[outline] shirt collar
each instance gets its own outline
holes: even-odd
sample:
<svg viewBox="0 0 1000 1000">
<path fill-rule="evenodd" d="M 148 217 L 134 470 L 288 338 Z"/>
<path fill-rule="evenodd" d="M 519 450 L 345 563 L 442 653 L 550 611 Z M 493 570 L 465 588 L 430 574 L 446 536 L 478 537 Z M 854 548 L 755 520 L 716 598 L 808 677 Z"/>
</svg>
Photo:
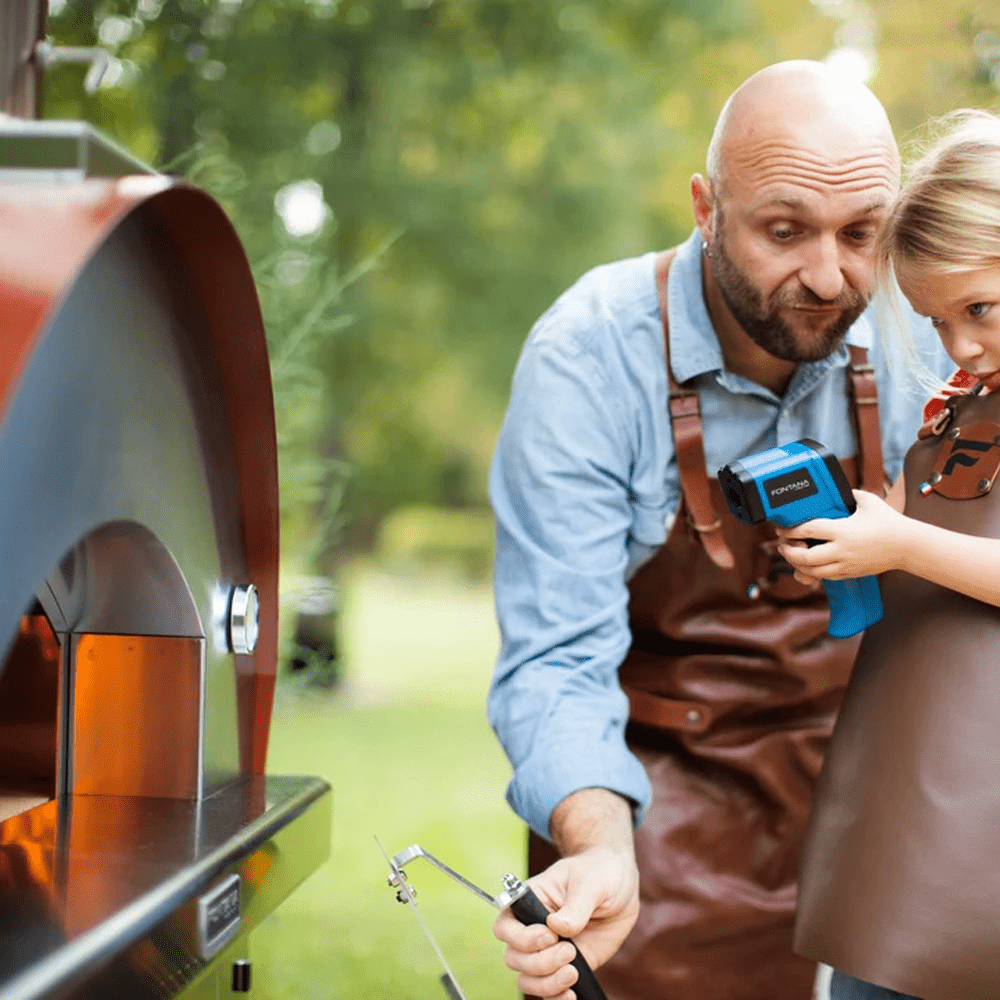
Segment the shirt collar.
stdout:
<svg viewBox="0 0 1000 1000">
<path fill-rule="evenodd" d="M 687 240 L 680 246 L 670 269 L 667 298 L 669 323 L 671 368 L 679 384 L 703 374 L 723 370 L 723 357 L 704 299 L 701 271 L 702 241 L 699 231 L 695 229 Z M 800 365 L 794 382 L 814 384 L 830 369 L 848 365 L 847 344 L 871 350 L 873 343 L 873 330 L 866 311 L 849 329 L 842 343 L 828 356 L 818 361 Z"/>
</svg>

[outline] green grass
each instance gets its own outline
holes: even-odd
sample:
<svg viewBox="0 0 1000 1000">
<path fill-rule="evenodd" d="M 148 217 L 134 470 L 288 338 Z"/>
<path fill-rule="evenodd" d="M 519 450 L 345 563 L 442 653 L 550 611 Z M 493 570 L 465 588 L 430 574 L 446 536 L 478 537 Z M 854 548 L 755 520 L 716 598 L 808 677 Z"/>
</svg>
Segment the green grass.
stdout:
<svg viewBox="0 0 1000 1000">
<path fill-rule="evenodd" d="M 343 693 L 318 697 L 280 686 L 272 723 L 268 770 L 273 773 L 302 773 L 326 776 L 334 790 L 332 857 L 256 930 L 251 938 L 255 995 L 262 998 L 444 1000 L 440 965 L 409 907 L 398 904 L 386 883 L 387 869 L 374 840 L 376 834 L 390 855 L 416 842 L 486 890 L 496 894 L 504 871 L 523 873 L 524 829 L 502 799 L 510 768 L 485 719 L 484 698 L 497 641 L 488 589 L 439 578 L 398 580 L 362 566 L 346 576 L 342 628 L 348 680 Z M 503 964 L 502 947 L 491 935 L 495 910 L 421 860 L 406 868 L 423 915 L 469 1000 L 517 997 L 514 975 Z"/>
</svg>

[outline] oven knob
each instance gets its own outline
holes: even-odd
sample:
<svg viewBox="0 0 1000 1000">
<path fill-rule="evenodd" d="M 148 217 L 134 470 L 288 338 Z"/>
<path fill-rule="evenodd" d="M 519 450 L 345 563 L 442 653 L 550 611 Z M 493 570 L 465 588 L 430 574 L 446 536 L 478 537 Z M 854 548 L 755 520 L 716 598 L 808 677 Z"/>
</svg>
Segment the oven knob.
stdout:
<svg viewBox="0 0 1000 1000">
<path fill-rule="evenodd" d="M 235 586 L 231 593 L 229 613 L 229 644 L 232 652 L 238 654 L 249 654 L 253 652 L 257 643 L 259 627 L 259 602 L 256 589 L 253 584 Z"/>
</svg>

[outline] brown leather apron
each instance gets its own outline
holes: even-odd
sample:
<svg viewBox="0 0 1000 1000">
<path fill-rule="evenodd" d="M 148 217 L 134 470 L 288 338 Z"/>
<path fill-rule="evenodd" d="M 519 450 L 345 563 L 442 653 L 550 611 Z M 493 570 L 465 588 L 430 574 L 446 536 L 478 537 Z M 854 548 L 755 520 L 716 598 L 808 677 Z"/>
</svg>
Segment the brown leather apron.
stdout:
<svg viewBox="0 0 1000 1000">
<path fill-rule="evenodd" d="M 629 746 L 644 764 L 653 786 L 653 800 L 636 838 L 642 908 L 636 925 L 615 957 L 597 973 L 611 1000 L 809 1000 L 816 966 L 791 952 L 799 851 L 816 778 L 858 641 L 833 639 L 826 634 L 829 616 L 825 593 L 799 586 L 775 550 L 771 526 L 747 527 L 729 514 L 716 481 L 706 472 L 697 390 L 678 386 L 670 369 L 666 301 L 667 255 L 657 261 L 657 280 L 666 346 L 670 413 L 683 496 L 683 502 L 664 546 L 629 582 L 632 647 L 619 672 L 630 701 Z M 882 492 L 884 480 L 875 383 L 864 351 L 852 348 L 850 375 L 865 487 Z M 539 872 L 558 857 L 548 841 L 529 835 L 529 871 Z M 850 482 L 859 482 L 855 461 L 843 463 Z"/>
<path fill-rule="evenodd" d="M 879 578 L 886 615 L 865 635 L 817 791 L 804 857 L 796 949 L 860 978 L 929 1000 L 996 1000 L 1000 988 L 1000 609 L 904 573 L 892 571 Z M 909 450 L 905 465 L 907 515 L 970 535 L 1000 538 L 1000 489 L 991 489 L 1000 461 L 1000 395 L 956 397 L 950 404 L 955 416 L 944 431 L 919 441 Z"/>
</svg>

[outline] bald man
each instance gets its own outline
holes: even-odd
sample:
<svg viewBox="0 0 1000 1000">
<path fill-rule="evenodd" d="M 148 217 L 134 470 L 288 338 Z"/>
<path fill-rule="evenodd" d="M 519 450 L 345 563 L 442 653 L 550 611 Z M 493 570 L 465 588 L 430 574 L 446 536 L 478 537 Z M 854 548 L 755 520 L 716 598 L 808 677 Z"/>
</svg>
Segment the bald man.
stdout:
<svg viewBox="0 0 1000 1000">
<path fill-rule="evenodd" d="M 896 476 L 921 419 L 921 401 L 888 377 L 890 359 L 875 329 L 873 241 L 897 192 L 900 159 L 885 112 L 871 92 L 816 63 L 792 62 L 766 68 L 746 81 L 726 103 L 711 143 L 706 172 L 691 179 L 695 231 L 676 249 L 597 267 L 561 296 L 534 327 L 521 355 L 491 474 L 491 496 L 497 520 L 495 595 L 502 645 L 489 696 L 489 716 L 514 768 L 507 800 L 530 827 L 532 886 L 553 913 L 546 926 L 523 927 L 506 911 L 494 925 L 522 991 L 569 1000 L 577 976 L 567 938 L 574 939 L 613 1000 L 808 1000 L 816 967 L 791 953 L 798 855 L 814 783 L 858 641 L 830 639 L 825 595 L 795 583 L 768 530 L 738 524 L 725 507 L 714 472 L 744 455 L 803 438 L 817 439 L 838 454 L 853 483 L 877 491 Z M 931 329 L 910 316 L 930 367 L 943 376 L 951 371 Z"/>
</svg>

